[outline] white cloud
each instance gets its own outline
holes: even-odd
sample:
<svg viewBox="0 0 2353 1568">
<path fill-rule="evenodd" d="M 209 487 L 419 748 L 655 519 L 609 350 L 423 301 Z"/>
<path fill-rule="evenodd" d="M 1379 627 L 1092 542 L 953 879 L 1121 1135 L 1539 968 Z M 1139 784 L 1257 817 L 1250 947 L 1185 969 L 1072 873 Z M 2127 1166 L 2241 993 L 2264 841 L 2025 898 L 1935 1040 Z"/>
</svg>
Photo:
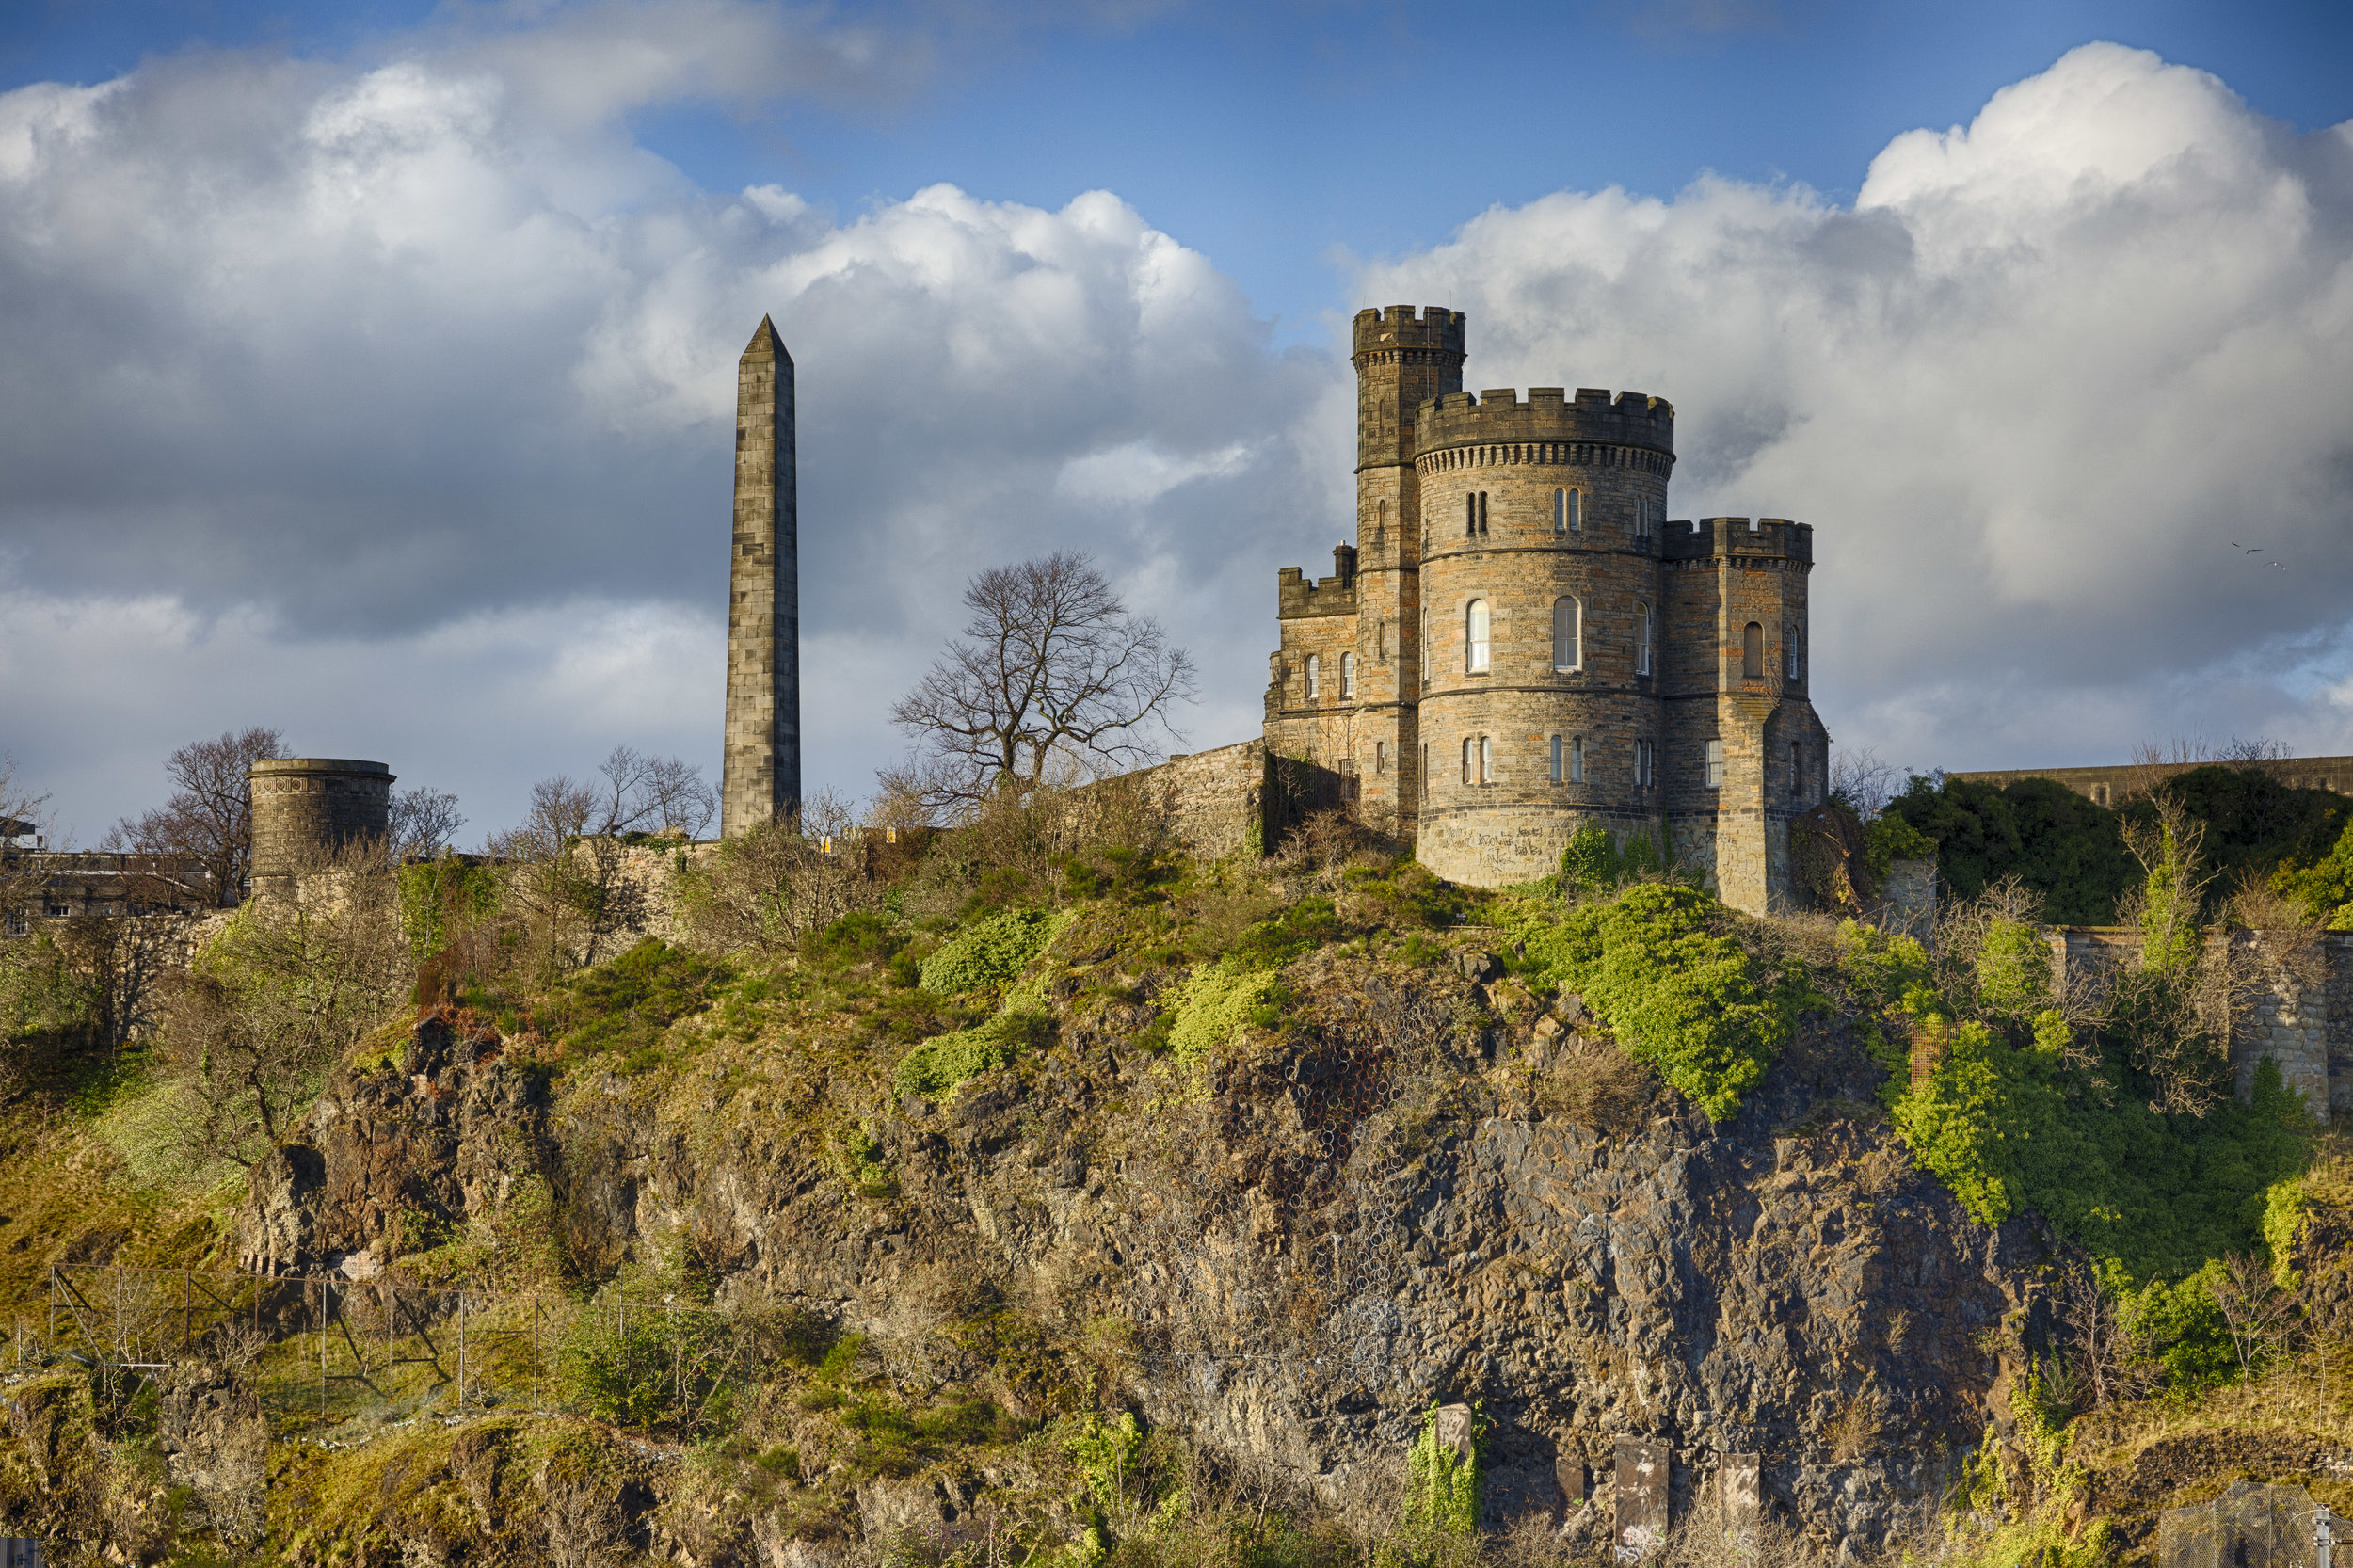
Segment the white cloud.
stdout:
<svg viewBox="0 0 2353 1568">
<path fill-rule="evenodd" d="M 366 69 L 296 65 L 251 55 L 184 55 L 86 93 L 40 87 L 0 96 L 0 294 L 27 305 L 1 315 L 0 582 L 31 616 L 0 624 L 0 656 L 42 671 L 1 746 L 72 787 L 92 823 L 144 805 L 153 769 L 126 769 L 98 728 L 155 756 L 207 727 L 278 722 L 302 745 L 377 757 L 514 801 L 572 727 L 715 760 L 735 360 L 760 314 L 773 312 L 797 360 L 811 775 L 856 792 L 898 747 L 883 702 L 931 657 L 964 578 L 978 567 L 1064 546 L 1087 549 L 1206 649 L 1220 698 L 1192 729 L 1197 743 L 1239 738 L 1254 718 L 1273 567 L 1339 515 L 1345 472 L 1306 473 L 1291 427 L 1337 375 L 1329 359 L 1275 356 L 1235 284 L 1110 193 L 1082 193 L 1057 211 L 983 200 L 942 184 L 839 222 L 773 184 L 731 196 L 701 192 L 612 125 L 632 108 L 683 96 L 754 99 L 805 88 L 776 51 L 864 48 L 771 8 L 686 1 L 479 16 Z M 424 727 L 387 689 L 435 691 Z"/>
<path fill-rule="evenodd" d="M 1060 547 L 1085 548 L 1204 659 L 1192 745 L 1255 731 L 1277 565 L 1318 566 L 1349 517 L 1352 389 L 1337 354 L 1275 353 L 1233 280 L 1107 191 L 1048 211 L 937 185 L 840 220 L 776 184 L 711 194 L 630 139 L 630 113 L 680 96 L 745 106 L 783 93 L 892 93 L 925 69 L 919 51 L 760 6 L 675 4 L 474 11 L 368 67 L 187 54 L 89 90 L 40 86 L 0 96 L 0 672 L 11 696 L 1 741 L 88 834 L 153 799 L 169 746 L 236 724 L 277 723 L 304 749 L 373 757 L 465 795 L 479 826 L 511 818 L 530 777 L 589 765 L 616 740 L 715 761 L 734 360 L 761 313 L 773 312 L 799 364 L 807 723 L 812 778 L 855 792 L 899 745 L 883 712 L 937 647 L 973 568 Z M 1681 410 L 1678 511 L 1793 515 L 1818 525 L 1817 661 L 1833 729 L 1925 765 L 2101 757 L 2154 729 L 2285 733 L 2304 750 L 2353 747 L 2341 654 L 2353 424 L 2353 136 L 2283 133 L 2200 73 L 2100 45 L 1998 95 L 1970 127 L 1891 142 L 1852 204 L 1705 178 L 1671 201 L 1569 192 L 1478 217 L 1439 248 L 1364 269 L 1358 303 L 1448 302 L 1471 312 L 1472 384 L 1607 384 L 1665 393 Z M 2247 566 L 2230 536 L 2294 559 L 2293 573 Z"/>
<path fill-rule="evenodd" d="M 2290 675 L 2292 639 L 2341 625 L 2353 571 L 2345 527 L 2353 472 L 2353 127 L 2298 137 L 2253 114 L 2212 76 L 2114 45 L 2093 44 L 1995 95 L 1969 127 L 1900 136 L 1878 157 L 1850 209 L 1804 191 L 1702 180 L 1671 201 L 1567 193 L 1481 216 L 1434 251 L 1363 269 L 1366 298 L 1449 300 L 1470 312 L 1471 384 L 1608 384 L 1666 394 L 1678 406 L 1677 515 L 1785 515 L 1817 524 L 1817 667 L 1829 723 L 1843 739 L 1882 741 L 1922 766 L 2104 758 L 2153 732 L 2294 732 L 2304 745 L 2353 750 L 2353 725 L 2318 715 Z M 2293 570 L 2265 570 L 2230 539 L 2290 561 Z"/>
</svg>

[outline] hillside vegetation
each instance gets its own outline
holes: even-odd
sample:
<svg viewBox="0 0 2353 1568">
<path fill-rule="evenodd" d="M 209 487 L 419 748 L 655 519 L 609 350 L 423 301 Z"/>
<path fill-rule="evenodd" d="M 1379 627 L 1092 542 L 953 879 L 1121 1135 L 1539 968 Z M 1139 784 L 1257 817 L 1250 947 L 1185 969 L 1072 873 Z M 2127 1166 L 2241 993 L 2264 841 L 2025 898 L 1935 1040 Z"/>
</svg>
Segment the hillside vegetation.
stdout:
<svg viewBox="0 0 2353 1568">
<path fill-rule="evenodd" d="M 2147 941 L 2097 993 L 2055 982 L 2029 928 L 2034 895 L 1989 872 L 1929 944 L 1829 919 L 1747 920 L 1661 867 L 1584 857 L 1549 882 L 1491 895 L 1449 886 L 1338 819 L 1321 819 L 1270 860 L 1190 861 L 1141 790 L 1003 799 L 958 830 L 820 848 L 779 832 L 734 840 L 685 882 L 679 930 L 571 968 L 552 910 L 458 866 L 352 873 L 332 907 L 248 910 L 206 946 L 148 1045 L 102 1048 L 56 949 L 12 949 L 5 969 L 13 1084 L 0 1161 L 0 1288 L 24 1304 L 0 1458 L 0 1510 L 61 1562 L 1545 1563 L 1607 1560 L 1609 1507 L 1585 1499 L 1618 1432 L 1656 1436 L 1689 1468 L 1714 1454 L 1702 1412 L 1724 1412 L 1768 1456 L 1767 1552 L 1796 1563 L 1839 1550 L 2003 1566 L 2047 1547 L 2071 1565 L 2146 1557 L 2156 1510 L 2247 1473 L 2306 1479 L 2341 1508 L 2353 1370 L 2345 1361 L 2348 1167 L 2268 1072 L 2245 1104 L 2227 1095 L 2228 983 L 2200 955 L 2195 845 L 2133 874 Z M 247 1279 L 156 1368 L 89 1368 L 40 1333 L 52 1267 L 114 1263 L 347 1280 L 334 1338 L 296 1288 Z M 1482 1436 L 1468 1461 L 1433 1445 L 1432 1408 L 1471 1403 Z M 1674 1560 L 1721 1558 L 1696 1500 Z M 469 1382 L 453 1381 L 461 1292 Z M 362 1316 L 405 1290 L 408 1316 Z"/>
</svg>

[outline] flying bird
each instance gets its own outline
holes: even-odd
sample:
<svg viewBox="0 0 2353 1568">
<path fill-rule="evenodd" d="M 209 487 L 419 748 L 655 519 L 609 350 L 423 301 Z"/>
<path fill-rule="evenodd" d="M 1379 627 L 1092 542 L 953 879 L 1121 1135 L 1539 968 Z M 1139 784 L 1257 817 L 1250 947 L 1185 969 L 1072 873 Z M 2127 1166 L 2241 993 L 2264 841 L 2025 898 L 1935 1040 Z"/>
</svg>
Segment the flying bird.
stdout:
<svg viewBox="0 0 2353 1568">
<path fill-rule="evenodd" d="M 2232 547 L 2241 549 L 2243 552 L 2252 553 L 2264 552 L 2264 547 L 2246 547 L 2238 546 L 2236 541 L 2230 541 Z"/>
</svg>

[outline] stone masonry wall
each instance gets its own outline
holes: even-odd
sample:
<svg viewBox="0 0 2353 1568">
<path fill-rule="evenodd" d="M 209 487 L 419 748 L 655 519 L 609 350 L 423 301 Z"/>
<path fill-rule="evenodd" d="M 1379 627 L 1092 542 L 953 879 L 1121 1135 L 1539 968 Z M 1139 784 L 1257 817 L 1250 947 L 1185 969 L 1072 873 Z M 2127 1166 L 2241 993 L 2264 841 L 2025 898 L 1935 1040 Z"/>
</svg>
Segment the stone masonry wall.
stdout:
<svg viewBox="0 0 2353 1568">
<path fill-rule="evenodd" d="M 2312 987 L 2299 986 L 2292 976 L 2275 969 L 2269 986 L 2258 990 L 2251 1002 L 2252 1020 L 2233 1039 L 2231 1065 L 2235 1091 L 2242 1099 L 2249 1096 L 2259 1064 L 2266 1058 L 2276 1063 L 2285 1086 L 2302 1095 L 2316 1119 L 2327 1123 L 2337 1107 L 2353 1113 L 2353 934 L 2330 933 L 2322 937 L 2323 980 Z M 2056 970 L 2124 964 L 2137 960 L 2142 938 L 2137 927 L 2054 927 L 2047 933 Z M 2252 949 L 2258 934 L 2237 930 L 2227 937 L 2236 948 Z"/>
</svg>

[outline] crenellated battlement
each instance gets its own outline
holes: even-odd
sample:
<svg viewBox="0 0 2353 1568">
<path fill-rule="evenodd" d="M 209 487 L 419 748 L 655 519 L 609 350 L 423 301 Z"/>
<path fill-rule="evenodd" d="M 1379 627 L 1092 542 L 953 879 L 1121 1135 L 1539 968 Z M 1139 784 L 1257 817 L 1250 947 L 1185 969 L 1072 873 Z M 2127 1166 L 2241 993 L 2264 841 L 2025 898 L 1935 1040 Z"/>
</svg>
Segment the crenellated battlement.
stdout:
<svg viewBox="0 0 2353 1568">
<path fill-rule="evenodd" d="M 1318 581 L 1305 578 L 1303 568 L 1286 568 L 1278 569 L 1278 618 L 1285 619 L 1355 614 L 1357 607 L 1356 578 L 1345 566 L 1342 573 Z M 1354 552 L 1349 549 L 1349 566 L 1353 566 Z"/>
<path fill-rule="evenodd" d="M 1812 526 L 1781 518 L 1715 518 L 1672 520 L 1662 525 L 1662 553 L 1668 561 L 1693 561 L 1750 557 L 1792 560 L 1810 565 L 1813 559 Z"/>
<path fill-rule="evenodd" d="M 1403 352 L 1449 356 L 1458 363 L 1465 354 L 1465 318 L 1463 312 L 1441 307 L 1427 307 L 1417 320 L 1415 307 L 1394 305 L 1384 310 L 1369 309 L 1357 312 L 1353 325 L 1354 361 L 1360 371 L 1371 362 L 1366 356 Z"/>
<path fill-rule="evenodd" d="M 1477 393 L 1449 392 L 1422 404 L 1416 414 L 1416 448 L 1421 455 L 1465 445 L 1529 444 L 1638 449 L 1662 455 L 1673 461 L 1674 408 L 1666 399 L 1626 391 L 1614 398 L 1604 389 L 1579 389 L 1572 399 L 1562 388 L 1530 388 L 1524 401 L 1513 389 L 1493 389 Z M 1547 456 L 1536 460 L 1577 461 L 1575 456 Z"/>
</svg>

